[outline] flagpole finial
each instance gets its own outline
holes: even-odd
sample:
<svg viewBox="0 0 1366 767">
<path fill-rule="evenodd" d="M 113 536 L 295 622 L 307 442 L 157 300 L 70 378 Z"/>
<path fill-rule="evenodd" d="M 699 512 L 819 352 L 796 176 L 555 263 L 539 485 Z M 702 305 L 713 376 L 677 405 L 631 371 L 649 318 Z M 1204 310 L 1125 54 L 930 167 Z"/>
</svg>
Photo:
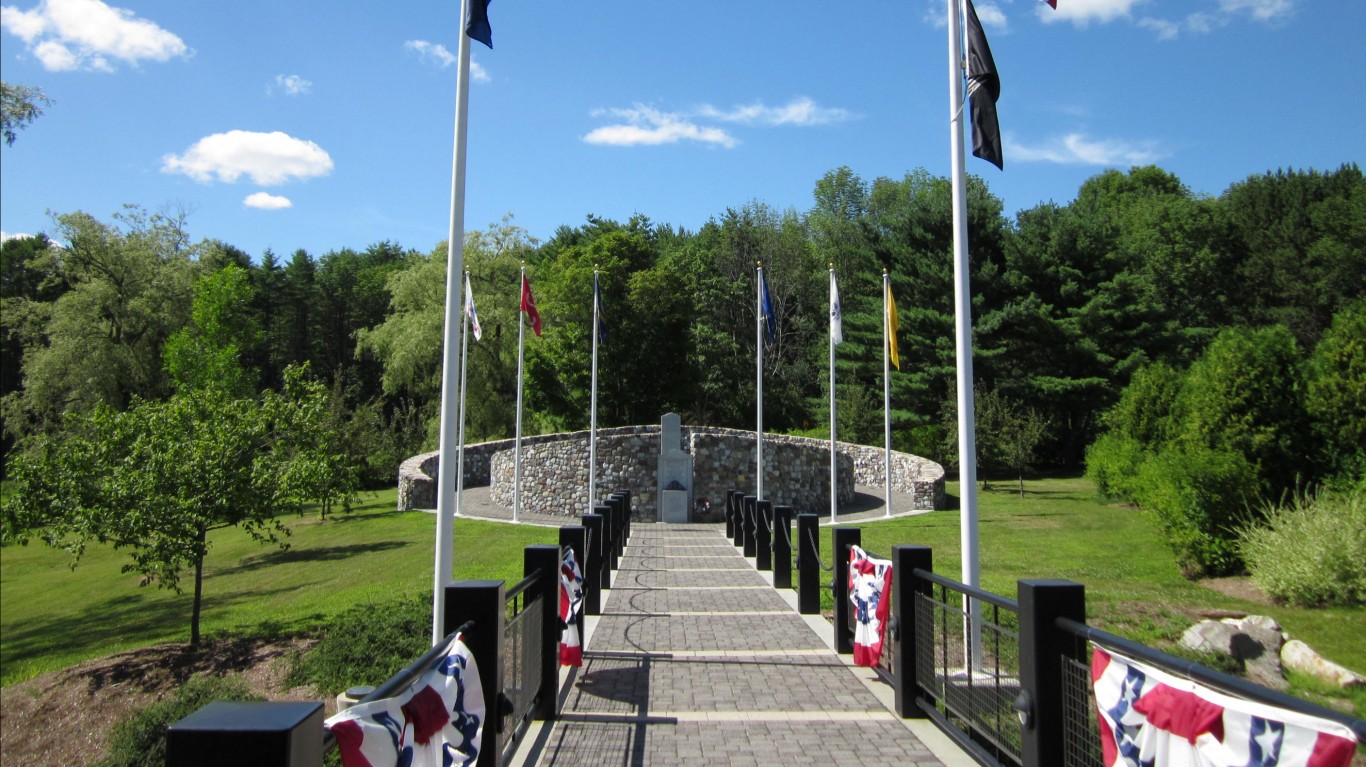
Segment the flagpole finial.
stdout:
<svg viewBox="0 0 1366 767">
<path fill-rule="evenodd" d="M 885 267 L 884 266 L 883 272 L 884 276 L 885 276 L 889 274 L 889 270 Z"/>
</svg>

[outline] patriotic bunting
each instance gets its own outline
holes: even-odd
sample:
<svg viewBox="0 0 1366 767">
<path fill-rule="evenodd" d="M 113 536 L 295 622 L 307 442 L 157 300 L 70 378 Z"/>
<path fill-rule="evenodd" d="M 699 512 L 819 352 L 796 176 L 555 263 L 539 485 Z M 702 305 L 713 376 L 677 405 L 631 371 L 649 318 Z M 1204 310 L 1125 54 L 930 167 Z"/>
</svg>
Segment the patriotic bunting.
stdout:
<svg viewBox="0 0 1366 767">
<path fill-rule="evenodd" d="M 441 767 L 474 765 L 478 758 L 486 709 L 477 663 L 458 634 L 450 641 L 445 655 L 437 665 L 397 696 L 355 705 L 327 719 L 323 725 L 335 735 L 343 767 Z"/>
<path fill-rule="evenodd" d="M 1327 720 L 1225 695 L 1187 680 L 1098 648 L 1093 650 L 1092 675 L 1099 720 L 1103 760 L 1105 767 L 1170 767 L 1176 765 L 1203 767 L 1348 767 L 1357 746 L 1353 732 L 1344 726 Z"/>
<path fill-rule="evenodd" d="M 559 651 L 560 665 L 582 667 L 582 649 L 578 626 L 578 620 L 582 611 L 584 579 L 571 547 L 565 547 L 560 570 L 560 586 L 559 617 L 561 629 L 561 637 Z"/>
<path fill-rule="evenodd" d="M 858 666 L 876 666 L 881 658 L 885 627 L 888 621 L 890 611 L 892 580 L 892 562 L 873 557 L 857 545 L 850 547 L 849 578 L 849 597 L 855 609 L 854 664 Z"/>
</svg>

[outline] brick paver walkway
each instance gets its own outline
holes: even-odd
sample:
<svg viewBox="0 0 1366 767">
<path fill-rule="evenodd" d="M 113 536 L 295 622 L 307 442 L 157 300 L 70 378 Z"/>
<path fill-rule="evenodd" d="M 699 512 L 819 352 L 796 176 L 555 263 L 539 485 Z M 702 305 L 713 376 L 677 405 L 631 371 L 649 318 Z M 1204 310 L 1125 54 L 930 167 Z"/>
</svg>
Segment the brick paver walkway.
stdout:
<svg viewBox="0 0 1366 767">
<path fill-rule="evenodd" d="M 885 707 L 724 536 L 723 526 L 636 524 L 629 543 L 561 715 L 552 728 L 538 763 L 546 767 L 718 765 L 803 765 L 807 764 L 942 765 L 919 739 Z"/>
</svg>

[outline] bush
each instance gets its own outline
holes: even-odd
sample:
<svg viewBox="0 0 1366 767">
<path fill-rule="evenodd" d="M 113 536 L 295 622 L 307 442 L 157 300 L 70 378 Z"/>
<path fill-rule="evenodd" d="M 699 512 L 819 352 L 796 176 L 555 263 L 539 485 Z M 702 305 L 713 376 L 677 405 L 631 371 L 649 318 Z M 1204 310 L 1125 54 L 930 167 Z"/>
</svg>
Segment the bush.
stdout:
<svg viewBox="0 0 1366 767">
<path fill-rule="evenodd" d="M 1358 491 L 1353 493 L 1325 494 L 1315 498 L 1299 499 L 1286 506 L 1269 510 L 1264 526 L 1246 529 L 1240 540 L 1240 549 L 1256 585 L 1274 599 L 1301 606 L 1344 605 L 1366 604 L 1366 537 L 1366 493 Z"/>
<path fill-rule="evenodd" d="M 1154 514 L 1185 575 L 1189 577 L 1233 574 L 1241 571 L 1242 563 L 1237 546 L 1240 532 L 1260 515 L 1255 505 L 1257 480 L 1255 468 L 1239 453 L 1199 448 L 1169 448 L 1144 462 L 1139 469 L 1136 484 L 1139 504 Z"/>
<path fill-rule="evenodd" d="M 1106 497 L 1137 503 L 1138 495 L 1137 479 L 1139 468 L 1148 457 L 1148 453 L 1137 440 L 1117 433 L 1108 433 L 1098 438 L 1086 451 L 1086 476 L 1095 483 L 1099 493 Z"/>
<path fill-rule="evenodd" d="M 189 678 L 172 696 L 133 713 L 115 725 L 110 734 L 109 756 L 96 767 L 162 767 L 166 762 L 166 731 L 169 726 L 215 700 L 238 701 L 260 700 L 259 696 L 253 695 L 244 681 L 240 679 L 200 675 Z"/>
<path fill-rule="evenodd" d="M 379 603 L 372 603 L 351 608 L 332 618 L 323 628 L 317 644 L 297 660 L 290 672 L 288 683 L 292 686 L 312 683 L 322 694 L 333 696 L 352 686 L 361 685 L 378 686 L 431 648 L 431 596 L 408 595 Z"/>
<path fill-rule="evenodd" d="M 1361 301 L 1337 315 L 1317 346 L 1307 366 L 1306 404 L 1325 464 L 1338 485 L 1348 487 L 1366 477 L 1366 301 Z"/>
</svg>

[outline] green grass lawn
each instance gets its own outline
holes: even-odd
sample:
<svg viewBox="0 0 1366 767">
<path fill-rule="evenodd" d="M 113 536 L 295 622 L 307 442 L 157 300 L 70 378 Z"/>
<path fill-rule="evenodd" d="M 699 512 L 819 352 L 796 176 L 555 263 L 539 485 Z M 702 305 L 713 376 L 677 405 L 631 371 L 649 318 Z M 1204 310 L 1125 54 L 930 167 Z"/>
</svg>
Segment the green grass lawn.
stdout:
<svg viewBox="0 0 1366 767">
<path fill-rule="evenodd" d="M 1230 597 L 1183 578 L 1170 551 L 1160 539 L 1154 522 L 1141 511 L 1098 502 L 1092 483 L 1083 478 L 1051 478 L 1027 482 L 1025 498 L 1020 498 L 1014 483 L 1001 483 L 979 494 L 979 559 L 983 589 L 1015 599 L 1018 578 L 1066 578 L 1086 586 L 1088 623 L 1141 642 L 1168 648 L 1195 619 L 1191 616 L 1199 609 L 1220 608 L 1272 616 L 1289 632 L 1334 661 L 1360 672 L 1366 670 L 1366 607 L 1309 609 L 1255 603 Z M 959 513 L 951 510 L 860 526 L 864 548 L 886 557 L 894 544 L 914 544 L 932 546 L 936 573 L 961 581 Z M 822 558 L 829 564 L 830 534 L 822 529 Z M 957 506 L 958 485 L 949 483 L 950 506 Z"/>
<path fill-rule="evenodd" d="M 322 522 L 314 515 L 282 519 L 291 531 L 288 551 L 258 544 L 239 529 L 220 530 L 212 535 L 204 583 L 202 628 L 205 633 L 277 634 L 306 628 L 321 617 L 369 600 L 386 601 L 400 594 L 431 593 L 435 517 L 427 512 L 395 512 L 396 490 L 363 494 L 358 508 L 350 515 L 337 514 Z M 36 543 L 0 548 L 0 684 L 6 685 L 94 657 L 155 644 L 188 640 L 193 580 L 184 579 L 185 595 L 138 585 L 139 576 L 119 572 L 129 555 L 106 546 L 90 546 L 75 570 L 67 553 Z M 556 530 L 458 519 L 455 528 L 455 577 L 521 580 L 523 546 L 558 542 Z"/>
</svg>

